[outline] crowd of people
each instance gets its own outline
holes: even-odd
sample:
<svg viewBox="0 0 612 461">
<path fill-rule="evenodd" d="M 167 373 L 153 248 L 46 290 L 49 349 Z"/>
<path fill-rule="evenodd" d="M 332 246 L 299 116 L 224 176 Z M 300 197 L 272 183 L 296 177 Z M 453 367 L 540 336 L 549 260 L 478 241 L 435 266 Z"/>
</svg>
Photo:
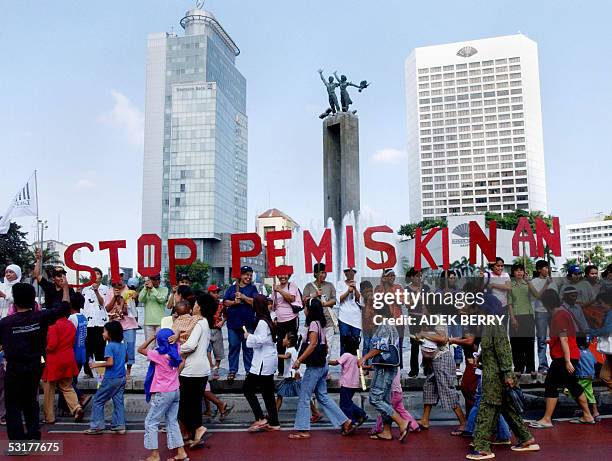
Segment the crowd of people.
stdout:
<svg viewBox="0 0 612 461">
<path fill-rule="evenodd" d="M 89 403 L 93 411 L 86 435 L 107 433 L 103 406 L 112 399 L 113 411 L 110 432 L 126 434 L 124 391 L 138 352 L 149 361 L 144 390 L 150 406 L 145 422 L 144 448 L 150 450 L 149 461 L 159 460 L 158 433 L 162 427 L 175 460 L 188 458 L 188 451 L 204 446 L 209 435 L 202 414 L 211 414 L 210 403 L 215 405 L 221 418 L 228 417 L 233 407 L 212 394 L 209 381 L 220 379 L 220 366 L 225 354 L 222 329 L 228 329 L 228 383 L 233 384 L 239 371 L 240 353 L 245 374 L 243 392 L 254 416 L 249 433 L 280 431 L 279 412 L 285 398 L 298 399 L 291 440 L 311 439 L 311 424 L 324 416 L 347 437 L 370 418 L 353 400 L 356 393 L 369 383 L 368 400 L 378 417 L 369 435 L 372 440 L 393 441 L 395 424 L 399 442 L 405 443 L 409 433 L 429 430 L 431 409 L 437 405 L 455 414 L 458 424 L 450 435 L 473 438 L 467 459 L 493 459 L 492 444 L 511 444 L 511 431 L 516 438 L 513 451 L 539 451 L 532 429 L 550 428 L 560 389 L 567 389 L 579 406 L 579 413 L 570 423 L 592 425 L 600 419 L 592 384 L 597 374 L 612 391 L 612 266 L 600 276 L 596 266 L 570 266 L 564 279 L 552 279 L 547 261 L 536 261 L 534 277 L 527 277 L 524 265 L 514 264 L 508 274 L 500 257 L 477 277 L 462 281 L 454 271 L 443 271 L 431 286 L 423 281 L 423 274 L 413 268 L 406 273 L 406 287 L 398 283 L 393 269 L 384 270 L 379 280 L 357 282 L 355 269 L 346 267 L 342 281 L 329 283 L 324 263 L 314 265 L 314 280 L 301 289 L 286 276 L 279 276 L 269 296 L 261 294 L 252 282 L 253 270 L 248 266 L 241 267 L 239 278 L 223 292 L 216 284 L 204 291 L 192 290 L 188 276 L 180 276 L 176 287 L 163 287 L 160 275 L 146 278 L 141 288 L 138 279 L 104 285 L 102 272 L 96 268 L 93 284 L 77 292 L 69 286 L 63 266 L 53 267 L 49 278 L 43 277 L 41 253 L 38 249 L 33 277 L 44 294 L 44 305 L 39 305 L 35 287 L 22 281 L 21 267 L 8 265 L 0 289 L 0 344 L 3 356 L 0 371 L 0 415 L 11 440 L 40 439 L 38 395 L 42 379 L 44 423 L 55 423 L 55 390 L 60 391 L 59 408 L 80 422 Z M 374 322 L 374 317 L 399 318 L 405 312 L 408 318 L 447 313 L 504 315 L 505 324 L 430 326 L 413 322 L 407 328 Z M 402 290 L 418 293 L 480 293 L 476 301 L 459 309 L 454 305 L 428 304 L 423 297 L 407 305 L 388 301 L 374 309 L 374 296 Z M 524 374 L 533 379 L 544 374 L 546 409 L 540 420 L 524 422 L 519 378 Z M 423 412 L 417 421 L 405 407 L 401 379 L 404 349 L 410 348 L 409 377 L 423 376 Z M 340 366 L 340 404 L 326 392 L 331 366 Z M 78 377 L 81 372 L 100 381 L 94 397 L 79 390 Z M 145 342 L 136 347 L 136 330 L 144 328 Z M 340 353 L 334 357 L 332 345 L 339 335 Z M 139 319 L 137 305 L 142 305 L 145 318 Z"/>
</svg>

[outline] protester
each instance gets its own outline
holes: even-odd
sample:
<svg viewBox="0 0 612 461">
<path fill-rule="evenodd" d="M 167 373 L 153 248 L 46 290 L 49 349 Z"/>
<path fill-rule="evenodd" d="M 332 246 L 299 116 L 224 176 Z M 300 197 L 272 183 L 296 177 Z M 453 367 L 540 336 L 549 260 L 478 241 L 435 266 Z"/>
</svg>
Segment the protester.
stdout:
<svg viewBox="0 0 612 461">
<path fill-rule="evenodd" d="M 306 370 L 303 376 L 300 391 L 299 399 L 294 426 L 294 431 L 289 435 L 289 439 L 310 439 L 310 399 L 314 391 L 318 403 L 322 406 L 325 413 L 334 427 L 342 427 L 342 435 L 348 435 L 355 431 L 355 427 L 338 406 L 327 394 L 326 378 L 328 373 L 327 356 L 327 350 L 328 346 L 324 332 L 326 320 L 321 299 L 317 296 L 309 300 L 306 310 L 306 323 L 308 330 L 308 335 L 298 358 L 292 367 L 297 370 L 303 362 L 306 366 Z"/>
<path fill-rule="evenodd" d="M 362 304 L 363 308 L 362 312 L 362 331 L 363 335 L 362 356 L 364 356 L 369 352 L 371 339 L 376 327 L 374 323 L 374 317 L 377 313 L 373 306 L 373 295 L 374 289 L 372 283 L 367 280 L 360 282 L 360 287 L 359 289 L 362 296 Z"/>
<path fill-rule="evenodd" d="M 87 326 L 87 319 L 82 312 L 85 301 L 81 293 L 76 293 L 73 299 L 71 299 L 71 314 L 68 319 L 75 327 L 76 332 L 73 349 L 76 363 L 79 373 L 87 361 L 86 348 Z M 78 388 L 78 374 L 72 379 L 72 385 L 79 399 L 80 405 L 84 408 L 92 400 L 92 395 L 84 395 Z M 68 409 L 65 401 L 62 397 L 59 407 L 65 410 Z"/>
<path fill-rule="evenodd" d="M 45 424 L 55 424 L 55 391 L 57 386 L 65 400 L 70 414 L 74 416 L 75 421 L 80 421 L 84 415 L 83 409 L 79 403 L 77 395 L 73 387 L 73 378 L 79 374 L 74 352 L 74 346 L 76 335 L 76 328 L 68 319 L 70 312 L 66 312 L 66 316 L 57 319 L 55 323 L 48 328 L 45 365 L 42 376 L 44 393 L 44 401 L 43 408 L 45 419 Z M 68 287 L 66 283 L 63 291 L 64 295 L 62 302 L 70 303 Z"/>
<path fill-rule="evenodd" d="M 180 274 L 177 279 L 178 285 L 172 286 L 172 292 L 168 297 L 166 307 L 171 313 L 174 313 L 174 309 L 177 302 L 182 299 L 185 299 L 185 293 L 181 287 L 185 287 L 190 288 L 191 280 L 188 274 Z"/>
<path fill-rule="evenodd" d="M 87 327 L 86 354 L 87 360 L 84 366 L 85 372 L 89 377 L 94 377 L 89 367 L 88 363 L 91 358 L 97 361 L 104 361 L 104 351 L 106 344 L 103 335 L 104 326 L 108 321 L 108 314 L 106 308 L 107 301 L 112 297 L 112 292 L 107 286 L 102 284 L 102 271 L 98 268 L 94 268 L 95 278 L 93 284 L 82 289 L 82 294 L 85 300 L 83 313 L 87 319 Z"/>
<path fill-rule="evenodd" d="M 122 435 L 126 433 L 124 407 L 124 393 L 126 381 L 126 374 L 125 367 L 127 352 L 123 339 L 123 329 L 119 321 L 110 321 L 104 325 L 103 336 L 107 343 L 104 353 L 105 362 L 90 362 L 90 368 L 105 368 L 103 380 L 94 397 L 92 405 L 92 417 L 89 429 L 83 432 L 88 435 L 96 435 L 104 433 L 105 427 L 104 407 L 107 401 L 113 400 L 113 409 L 111 429 L 113 433 Z"/>
<path fill-rule="evenodd" d="M 249 372 L 253 355 L 253 350 L 247 346 L 246 339 L 244 336 L 243 327 L 250 331 L 254 330 L 256 321 L 254 312 L 252 307 L 254 295 L 258 294 L 257 289 L 252 283 L 253 269 L 249 266 L 242 266 L 240 270 L 240 278 L 226 290 L 224 297 L 224 304 L 227 309 L 227 321 L 229 352 L 229 370 L 227 381 L 231 384 L 235 379 L 239 366 L 240 349 L 242 348 L 243 362 L 245 373 Z"/>
<path fill-rule="evenodd" d="M 570 313 L 577 327 L 576 334 L 582 336 L 583 336 L 589 328 L 589 326 L 582 308 L 577 302 L 579 296 L 579 292 L 577 288 L 571 284 L 568 284 L 562 289 L 563 303 L 562 307 Z"/>
<path fill-rule="evenodd" d="M 281 342 L 285 350 L 283 354 L 279 354 L 278 358 L 283 361 L 283 381 L 277 386 L 276 393 L 277 393 L 276 404 L 277 412 L 280 411 L 284 398 L 289 397 L 298 397 L 301 385 L 299 372 L 293 369 L 293 366 L 298 357 L 298 353 L 296 348 L 297 338 L 296 334 L 292 332 L 287 332 Z"/>
<path fill-rule="evenodd" d="M 197 322 L 190 332 L 187 341 L 180 345 L 179 351 L 185 359 L 184 366 L 179 375 L 180 390 L 179 419 L 185 430 L 187 437 L 191 441 L 190 448 L 197 448 L 203 446 L 207 430 L 202 424 L 202 391 L 206 386 L 210 372 L 210 366 L 207 355 L 210 338 L 210 328 L 214 321 L 213 318 L 216 312 L 217 304 L 211 295 L 202 293 L 197 298 L 193 311 L 193 317 Z"/>
<path fill-rule="evenodd" d="M 391 397 L 393 381 L 399 369 L 399 357 L 400 351 L 399 336 L 396 328 L 387 324 L 386 322 L 382 322 L 373 335 L 371 341 L 371 349 L 362 359 L 358 360 L 357 366 L 362 367 L 365 362 L 372 358 L 373 370 L 373 376 L 370 384 L 369 399 L 370 404 L 379 412 L 383 422 L 382 431 L 372 435 L 371 438 L 377 440 L 392 440 L 391 423 L 395 422 L 398 426 L 400 431 L 399 442 L 405 442 L 409 431 L 409 422 L 400 416 L 391 404 Z M 385 304 L 377 313 L 383 317 L 389 319 L 392 315 L 389 305 Z"/>
<path fill-rule="evenodd" d="M 595 370 L 596 360 L 593 354 L 589 349 L 590 342 L 588 342 L 586 337 L 576 337 L 577 343 L 580 350 L 580 358 L 577 366 L 576 367 L 576 377 L 578 378 L 578 382 L 582 388 L 588 405 L 591 405 L 591 414 L 596 421 L 598 421 L 600 416 L 597 406 L 596 398 L 593 391 L 593 380 L 595 377 Z"/>
<path fill-rule="evenodd" d="M 420 432 L 420 428 L 417 421 L 408 411 L 404 406 L 403 395 L 403 391 L 401 383 L 401 371 L 398 366 L 397 372 L 391 386 L 391 404 L 393 408 L 402 419 L 408 422 L 410 432 Z M 370 435 L 380 434 L 383 430 L 383 421 L 382 416 L 378 415 L 374 428 L 370 431 Z"/>
<path fill-rule="evenodd" d="M 571 421 L 582 424 L 594 424 L 595 422 L 590 412 L 584 392 L 577 379 L 575 370 L 580 358 L 580 351 L 577 345 L 576 338 L 578 331 L 574 316 L 567 308 L 565 303 L 562 305 L 558 295 L 554 290 L 548 289 L 540 297 L 543 304 L 551 314 L 550 335 L 550 355 L 552 360 L 544 384 L 545 388 L 546 408 L 543 417 L 529 425 L 533 428 L 552 428 L 552 416 L 557 403 L 559 389 L 567 388 L 578 404 L 583 412 L 582 417 Z M 564 293 L 577 294 L 574 287 L 568 286 L 564 288 Z"/>
<path fill-rule="evenodd" d="M 315 278 L 314 282 L 309 282 L 304 288 L 303 293 L 304 303 L 308 303 L 312 299 L 317 298 L 321 303 L 326 321 L 326 325 L 324 332 L 328 349 L 328 355 L 332 351 L 334 335 L 338 332 L 338 321 L 332 308 L 336 305 L 336 290 L 333 284 L 326 281 L 327 276 L 326 265 L 323 263 L 316 263 L 313 268 L 313 274 Z"/>
<path fill-rule="evenodd" d="M 473 448 L 465 458 L 477 460 L 488 459 L 495 457 L 490 448 L 492 438 L 500 421 L 501 413 L 518 440 L 517 444 L 510 448 L 514 451 L 538 451 L 540 447 L 525 427 L 521 417 L 514 405 L 506 396 L 505 389 L 517 386 L 516 378 L 513 371 L 512 354 L 509 341 L 504 325 L 490 324 L 483 326 L 482 333 L 480 359 L 482 363 L 482 396 L 479 403 L 479 407 L 474 434 Z M 485 302 L 480 307 L 481 312 L 491 315 L 500 315 L 506 310 L 500 299 L 496 297 L 498 302 L 493 303 L 485 298 Z"/>
<path fill-rule="evenodd" d="M 356 269 L 352 268 L 344 269 L 345 280 L 341 280 L 337 283 L 336 290 L 338 297 L 339 307 L 338 322 L 340 337 L 340 355 L 345 354 L 344 345 L 348 338 L 357 338 L 360 343 L 362 325 L 361 300 L 361 295 L 357 287 L 357 283 L 355 280 Z"/>
<path fill-rule="evenodd" d="M 41 359 L 44 353 L 48 327 L 58 319 L 64 317 L 69 311 L 69 303 L 61 301 L 56 307 L 36 312 L 34 310 L 36 293 L 34 287 L 25 283 L 17 283 L 12 286 L 12 295 L 16 313 L 0 320 L 0 345 L 3 349 L 6 366 L 4 385 L 6 411 L 7 433 L 9 440 L 40 440 L 38 393 L 41 374 Z M 63 293 L 68 285 L 64 275 L 60 281 Z"/>
<path fill-rule="evenodd" d="M 273 310 L 276 314 L 276 333 L 278 338 L 284 338 L 287 333 L 291 333 L 297 335 L 299 323 L 298 315 L 300 310 L 302 310 L 302 297 L 297 284 L 289 282 L 290 275 L 280 275 L 278 278 L 279 283 L 273 285 L 272 299 L 273 305 Z M 282 340 L 277 342 L 277 353 L 282 356 L 286 350 Z M 278 358 L 278 371 L 279 375 L 283 375 L 285 371 L 284 366 L 284 360 Z"/>
<path fill-rule="evenodd" d="M 514 366 L 514 371 L 520 375 L 523 373 L 530 373 L 533 379 L 537 377 L 535 366 L 534 348 L 535 326 L 534 314 L 529 294 L 538 295 L 534 292 L 529 293 L 532 288 L 525 278 L 525 269 L 523 264 L 516 263 L 511 266 L 511 290 L 508 295 L 508 304 L 510 320 L 510 340 Z"/>
<path fill-rule="evenodd" d="M 252 348 L 254 352 L 251 368 L 245 379 L 243 392 L 255 416 L 255 422 L 249 427 L 249 432 L 275 431 L 280 429 L 275 399 L 274 375 L 277 369 L 278 355 L 275 343 L 277 338 L 276 329 L 270 315 L 267 299 L 263 295 L 257 294 L 253 299 L 253 308 L 256 315 L 257 325 L 253 333 L 246 331 L 244 335 L 248 347 Z M 263 413 L 256 394 L 259 390 L 261 394 L 267 410 L 267 418 Z"/>
<path fill-rule="evenodd" d="M 512 288 L 509 274 L 504 271 L 504 260 L 500 257 L 496 257 L 495 263 L 491 264 L 490 269 L 485 275 L 485 280 L 486 288 L 490 290 L 493 295 L 499 299 L 504 309 L 504 313 L 507 313 L 508 295 Z"/>
<path fill-rule="evenodd" d="M 579 265 L 573 264 L 568 267 L 566 277 L 560 281 L 558 291 L 561 295 L 566 287 L 574 287 L 577 293 L 576 300 L 578 304 L 588 303 L 591 301 L 592 291 L 588 281 L 585 279 L 583 271 Z"/>
<path fill-rule="evenodd" d="M 417 302 L 408 304 L 410 323 L 409 327 L 410 335 L 410 368 L 408 376 L 413 378 L 418 376 L 420 367 L 419 362 L 419 354 L 420 342 L 416 339 L 416 335 L 421 331 L 420 323 L 421 317 L 425 312 L 426 307 L 421 297 Z M 416 296 L 421 296 L 431 291 L 429 286 L 422 281 L 422 272 L 412 267 L 407 272 L 405 277 L 407 282 L 406 290 Z M 392 270 L 386 270 L 383 274 L 383 285 L 393 286 L 393 282 L 395 275 Z M 384 282 L 387 278 L 392 279 L 390 282 Z M 403 360 L 401 367 L 403 367 Z"/>
<path fill-rule="evenodd" d="M 128 308 L 130 296 L 123 283 L 123 280 L 112 284 L 112 295 L 106 305 L 106 310 L 108 314 L 109 320 L 118 320 L 123 329 L 123 338 L 127 351 L 127 367 L 126 380 L 131 379 L 131 371 L 132 367 L 135 362 L 135 350 L 136 332 L 139 326 L 135 318 L 131 316 Z"/>
<path fill-rule="evenodd" d="M 144 386 L 146 399 L 151 405 L 145 419 L 144 447 L 151 451 L 147 461 L 160 461 L 160 454 L 158 448 L 158 433 L 160 424 L 165 422 L 167 437 L 167 446 L 169 450 L 177 449 L 177 453 L 173 460 L 188 460 L 178 421 L 178 417 L 180 397 L 178 368 L 182 361 L 176 344 L 170 344 L 168 340 L 174 334 L 171 329 L 163 328 L 158 331 L 155 337 L 148 338 L 138 349 L 138 353 L 147 357 L 149 364 Z M 155 349 L 149 349 L 153 342 L 157 343 Z"/>
<path fill-rule="evenodd" d="M 51 270 L 52 282 L 43 277 L 42 272 L 42 252 L 40 248 L 35 249 L 35 266 L 33 272 L 33 277 L 37 282 L 39 287 L 43 290 L 45 302 L 44 307 L 48 309 L 57 307 L 62 303 L 63 293 L 63 285 L 65 283 L 66 270 L 61 266 L 56 266 Z M 74 295 L 74 290 L 69 288 L 70 297 Z"/>
<path fill-rule="evenodd" d="M 444 410 L 453 410 L 459 421 L 459 426 L 450 435 L 460 436 L 464 430 L 466 418 L 459 403 L 459 395 L 456 389 L 456 369 L 453 356 L 449 346 L 447 327 L 441 325 L 433 328 L 429 331 L 422 331 L 416 334 L 416 338 L 423 341 L 425 345 L 429 344 L 431 348 L 430 353 L 430 364 L 426 368 L 426 377 L 423 387 L 423 399 L 424 409 L 419 424 L 422 429 L 429 429 L 431 408 L 439 403 Z"/>
<path fill-rule="evenodd" d="M 353 399 L 354 395 L 360 388 L 360 374 L 357 356 L 360 342 L 358 337 L 347 335 L 344 339 L 344 344 L 341 345 L 345 352 L 336 360 L 329 360 L 328 365 L 341 365 L 340 390 L 340 408 L 347 417 L 358 427 L 362 425 L 368 418 L 364 410 L 360 407 L 354 404 Z"/>
<path fill-rule="evenodd" d="M 12 287 L 21 281 L 22 272 L 20 267 L 14 264 L 10 264 L 5 268 L 4 281 L 0 285 L 0 319 L 14 312 L 12 292 Z"/>
<path fill-rule="evenodd" d="M 165 313 L 165 305 L 168 294 L 168 288 L 160 286 L 160 274 L 145 279 L 144 286 L 140 292 L 138 299 L 144 306 L 144 334 L 146 338 L 154 337 L 161 326 L 161 320 Z"/>
<path fill-rule="evenodd" d="M 215 380 L 219 378 L 219 373 L 221 361 L 225 358 L 224 342 L 223 339 L 222 328 L 226 321 L 226 308 L 220 298 L 220 288 L 215 284 L 213 284 L 208 287 L 207 291 L 214 299 L 217 304 L 217 308 L 214 317 L 213 327 L 211 327 L 210 338 L 210 343 L 208 349 L 209 359 L 212 366 L 212 360 L 209 354 L 214 353 L 214 365 L 212 369 L 212 375 L 211 379 Z"/>
<path fill-rule="evenodd" d="M 531 298 L 532 306 L 535 316 L 536 335 L 537 339 L 538 367 L 538 372 L 546 374 L 548 370 L 547 345 L 548 327 L 550 320 L 550 315 L 540 300 L 542 293 L 550 288 L 555 290 L 555 286 L 550 275 L 550 267 L 548 262 L 544 260 L 538 260 L 535 265 L 535 274 L 533 279 L 529 282 L 531 286 Z"/>
<path fill-rule="evenodd" d="M 444 295 L 447 293 L 454 295 L 457 291 L 457 275 L 455 271 L 451 270 L 443 270 L 440 275 L 440 287 L 435 291 Z M 453 354 L 456 366 L 458 375 L 462 374 L 460 369 L 463 362 L 463 351 L 461 347 L 453 347 Z M 449 325 L 448 333 L 450 337 L 462 337 L 462 325 L 458 323 L 457 324 Z M 452 314 L 458 314 L 461 312 L 453 308 Z"/>
</svg>

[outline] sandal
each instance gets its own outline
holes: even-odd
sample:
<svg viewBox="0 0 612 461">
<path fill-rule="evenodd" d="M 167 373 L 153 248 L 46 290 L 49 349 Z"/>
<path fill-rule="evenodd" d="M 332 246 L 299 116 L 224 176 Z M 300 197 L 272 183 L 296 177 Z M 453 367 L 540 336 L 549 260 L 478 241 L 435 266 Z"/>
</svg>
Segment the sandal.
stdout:
<svg viewBox="0 0 612 461">
<path fill-rule="evenodd" d="M 596 424 L 596 420 L 594 419 L 591 421 L 586 421 L 582 419 L 578 418 L 573 419 L 569 420 L 569 423 L 576 424 L 580 424 L 591 425 Z"/>
<path fill-rule="evenodd" d="M 345 429 L 346 424 L 343 425 L 341 431 L 341 435 L 346 436 L 350 435 L 355 432 L 355 431 L 357 428 L 358 427 L 351 422 L 350 422 L 347 429 Z"/>
<path fill-rule="evenodd" d="M 407 440 L 407 436 L 409 432 L 409 429 L 408 424 L 405 429 L 402 431 L 401 431 L 399 439 L 400 443 L 405 443 Z"/>
<path fill-rule="evenodd" d="M 300 439 L 308 439 L 311 437 L 310 433 L 298 432 L 294 433 L 289 434 L 288 438 L 291 439 L 297 440 Z"/>
<path fill-rule="evenodd" d="M 227 377 L 227 380 L 228 384 L 232 384 L 234 381 L 236 377 L 236 374 L 234 373 L 229 373 Z"/>
<path fill-rule="evenodd" d="M 430 426 L 428 425 L 426 426 L 422 424 L 419 422 L 417 423 L 420 429 L 423 430 L 429 430 Z"/>
<path fill-rule="evenodd" d="M 189 448 L 192 449 L 196 449 L 201 448 L 206 446 L 206 442 L 211 436 L 212 438 L 212 434 L 208 433 L 208 431 L 205 431 L 203 435 L 197 440 L 194 440 L 190 443 Z"/>
<path fill-rule="evenodd" d="M 224 411 L 219 411 L 220 416 L 220 420 L 222 421 L 228 416 L 229 416 L 232 411 L 234 407 L 234 404 L 231 404 L 227 403 L 226 402 Z"/>
<path fill-rule="evenodd" d="M 464 431 L 464 428 L 457 428 L 457 429 L 451 432 L 451 436 L 462 436 Z"/>
<path fill-rule="evenodd" d="M 320 414 L 316 414 L 318 415 L 312 415 L 310 419 L 311 424 L 313 424 L 323 419 L 323 416 Z"/>
<path fill-rule="evenodd" d="M 104 433 L 105 432 L 104 429 L 93 429 L 91 428 L 84 431 L 83 430 L 83 434 L 88 435 L 100 435 Z"/>
<path fill-rule="evenodd" d="M 383 437 L 379 434 L 378 433 L 376 434 L 370 435 L 370 439 L 375 440 L 388 441 L 392 441 L 393 439 L 393 437 L 387 438 L 388 437 Z"/>
</svg>

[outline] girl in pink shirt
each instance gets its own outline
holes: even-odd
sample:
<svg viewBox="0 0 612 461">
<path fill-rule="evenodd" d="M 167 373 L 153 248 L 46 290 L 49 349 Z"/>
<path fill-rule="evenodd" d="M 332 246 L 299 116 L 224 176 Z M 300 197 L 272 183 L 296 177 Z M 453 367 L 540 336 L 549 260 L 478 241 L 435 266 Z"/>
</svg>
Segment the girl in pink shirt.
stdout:
<svg viewBox="0 0 612 461">
<path fill-rule="evenodd" d="M 144 447 L 152 451 L 146 461 L 158 461 L 160 457 L 158 446 L 158 432 L 159 424 L 165 421 L 167 432 L 167 445 L 170 450 L 177 449 L 177 455 L 172 459 L 181 460 L 186 459 L 187 455 L 184 449 L 183 439 L 178 422 L 179 395 L 179 367 L 182 361 L 177 344 L 169 344 L 169 338 L 175 334 L 171 329 L 163 328 L 158 331 L 157 335 L 150 338 L 137 349 L 139 353 L 146 356 L 150 362 L 148 371 L 144 383 L 146 400 L 151 402 L 151 406 L 145 420 L 145 426 Z M 158 346 L 152 350 L 147 349 L 154 340 Z"/>
<path fill-rule="evenodd" d="M 403 419 L 409 422 L 409 428 L 411 432 L 419 432 L 420 430 L 418 423 L 412 415 L 405 409 L 403 401 L 403 390 L 401 384 L 401 372 L 398 367 L 398 371 L 392 383 L 391 403 L 394 409 L 401 417 Z M 381 432 L 383 428 L 382 425 L 382 420 L 381 416 L 378 416 L 376 426 L 371 432 L 374 434 Z"/>
</svg>

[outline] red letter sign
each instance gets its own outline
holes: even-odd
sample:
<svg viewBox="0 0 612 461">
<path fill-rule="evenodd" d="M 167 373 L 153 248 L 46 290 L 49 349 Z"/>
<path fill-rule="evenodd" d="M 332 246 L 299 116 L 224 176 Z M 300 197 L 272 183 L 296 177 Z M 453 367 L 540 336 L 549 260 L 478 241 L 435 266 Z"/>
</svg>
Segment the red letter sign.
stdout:
<svg viewBox="0 0 612 461">
<path fill-rule="evenodd" d="M 240 278 L 241 257 L 255 257 L 261 253 L 262 247 L 261 239 L 257 233 L 243 233 L 239 234 L 231 234 L 231 241 L 232 265 L 232 278 Z M 242 251 L 240 247 L 241 241 L 249 241 L 253 243 L 253 249 Z"/>
<path fill-rule="evenodd" d="M 489 237 L 488 239 L 476 221 L 469 221 L 469 262 L 473 265 L 477 264 L 477 248 L 478 246 L 489 262 L 494 262 L 496 258 L 496 221 L 493 220 L 488 222 L 489 228 Z"/>
<path fill-rule="evenodd" d="M 427 245 L 440 228 L 436 227 L 430 229 L 425 238 L 425 239 L 421 241 L 422 233 L 422 229 L 417 226 L 415 236 L 415 246 L 414 269 L 419 272 L 422 268 L 421 261 L 421 257 L 425 257 L 426 261 L 432 269 L 437 269 L 437 266 L 432 256 L 427 248 Z"/>
<path fill-rule="evenodd" d="M 192 239 L 184 238 L 180 238 L 176 239 L 168 239 L 168 257 L 169 267 L 168 273 L 169 281 L 173 287 L 176 283 L 176 266 L 181 265 L 185 266 L 190 265 L 196 260 L 197 252 L 196 244 Z M 176 258 L 175 249 L 178 246 L 186 246 L 189 250 L 189 256 L 185 258 Z"/>
<path fill-rule="evenodd" d="M 78 279 L 75 285 L 71 285 L 72 287 L 77 288 L 81 288 L 89 286 L 93 284 L 96 279 L 96 275 L 92 267 L 76 263 L 74 260 L 74 254 L 78 249 L 82 248 L 86 248 L 93 252 L 94 248 L 93 245 L 87 242 L 83 242 L 71 244 L 65 251 L 64 256 L 64 260 L 67 267 L 78 272 L 80 271 L 87 272 L 91 275 L 89 275 L 90 280 L 86 283 L 81 285 Z"/>
<path fill-rule="evenodd" d="M 396 252 L 394 246 L 388 243 L 373 240 L 372 235 L 377 232 L 390 233 L 394 233 L 393 229 L 386 225 L 381 226 L 368 227 L 364 232 L 364 243 L 365 247 L 371 250 L 381 252 L 381 262 L 377 263 L 366 257 L 366 263 L 369 268 L 375 270 L 395 267 L 397 260 Z M 382 253 L 386 253 L 387 257 L 386 262 L 384 259 Z"/>
<path fill-rule="evenodd" d="M 332 246 L 331 229 L 326 228 L 320 241 L 319 245 L 316 244 L 312 236 L 308 230 L 304 230 L 303 235 L 303 242 L 305 266 L 305 273 L 312 273 L 313 271 L 312 257 L 314 256 L 317 262 L 322 262 L 324 257 L 327 268 L 331 268 L 333 263 L 332 256 Z"/>
<path fill-rule="evenodd" d="M 108 249 L 109 251 L 110 268 L 111 276 L 111 282 L 114 283 L 121 281 L 119 265 L 118 249 L 122 248 L 126 248 L 126 240 L 117 240 L 115 241 L 103 241 L 99 242 L 99 247 L 100 251 Z"/>
<path fill-rule="evenodd" d="M 285 265 L 276 266 L 276 257 L 286 257 L 286 248 L 276 248 L 274 243 L 278 240 L 282 240 L 291 239 L 292 234 L 291 230 L 282 230 L 280 231 L 268 231 L 266 234 L 266 243 L 268 267 L 268 275 L 272 276 L 285 275 L 291 275 L 293 272 L 293 266 Z"/>
<path fill-rule="evenodd" d="M 155 234 L 143 234 L 138 240 L 138 272 L 144 277 L 149 277 L 159 275 L 161 270 L 161 259 L 162 243 L 160 237 Z M 146 258 L 148 265 L 145 267 L 145 246 L 147 249 L 148 257 Z M 153 251 L 153 258 L 151 258 L 151 251 Z"/>
<path fill-rule="evenodd" d="M 350 225 L 346 225 L 346 245 L 347 255 L 346 268 L 355 268 L 355 259 L 354 236 L 354 228 Z"/>
<path fill-rule="evenodd" d="M 551 233 L 545 222 L 541 218 L 537 217 L 535 219 L 537 244 L 538 248 L 538 257 L 544 257 L 545 241 L 553 255 L 557 256 L 561 256 L 560 226 L 558 217 L 553 217 L 553 227 L 554 233 Z"/>
<path fill-rule="evenodd" d="M 535 257 L 537 253 L 536 246 L 536 241 L 530 225 L 528 219 L 525 217 L 520 217 L 515 232 L 512 239 L 512 248 L 513 256 L 522 256 L 519 247 L 519 242 L 524 242 L 529 244 L 529 257 Z"/>
</svg>

